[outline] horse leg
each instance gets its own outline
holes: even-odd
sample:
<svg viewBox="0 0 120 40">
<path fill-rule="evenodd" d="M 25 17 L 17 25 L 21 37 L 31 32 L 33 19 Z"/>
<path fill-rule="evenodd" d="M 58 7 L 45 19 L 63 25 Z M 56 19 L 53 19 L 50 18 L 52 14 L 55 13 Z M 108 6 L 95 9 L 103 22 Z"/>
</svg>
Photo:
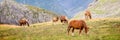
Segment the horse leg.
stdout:
<svg viewBox="0 0 120 40">
<path fill-rule="evenodd" d="M 65 20 L 65 23 L 68 23 L 68 20 Z"/>
<path fill-rule="evenodd" d="M 24 23 L 21 23 L 21 26 L 24 26 Z"/>
<path fill-rule="evenodd" d="M 61 20 L 61 24 L 63 24 L 63 20 Z"/>
<path fill-rule="evenodd" d="M 23 26 L 26 24 L 22 23 L 22 27 Z"/>
<path fill-rule="evenodd" d="M 85 33 L 87 34 L 88 31 L 88 27 L 85 27 Z"/>
<path fill-rule="evenodd" d="M 20 25 L 21 26 L 22 26 L 21 22 Z"/>
<path fill-rule="evenodd" d="M 66 22 L 66 20 L 63 20 L 64 25 Z"/>
<path fill-rule="evenodd" d="M 64 20 L 60 20 L 62 24 L 63 21 Z"/>
<path fill-rule="evenodd" d="M 64 26 L 65 21 L 64 19 L 62 23 Z"/>
<path fill-rule="evenodd" d="M 80 34 L 83 29 L 83 27 L 81 27 L 79 31 L 79 36 Z"/>
<path fill-rule="evenodd" d="M 86 35 L 87 33 L 89 28 L 87 26 L 85 22 L 84 21 L 84 26 L 83 26 L 85 30 Z"/>
<path fill-rule="evenodd" d="M 87 14 L 87 19 L 88 21 L 89 17 Z"/>
<path fill-rule="evenodd" d="M 74 36 L 74 27 L 72 30 L 72 36 Z"/>
<path fill-rule="evenodd" d="M 27 24 L 28 23 L 23 23 L 23 26 L 26 26 Z"/>
<path fill-rule="evenodd" d="M 69 36 L 69 32 L 71 28 L 71 26 L 68 26 L 67 32 L 68 30 L 68 34 Z"/>
<path fill-rule="evenodd" d="M 85 16 L 86 21 L 87 19 L 86 14 Z"/>
<path fill-rule="evenodd" d="M 89 18 L 92 19 L 91 15 L 89 15 Z"/>
<path fill-rule="evenodd" d="M 63 23 L 63 25 L 69 22 L 66 21 L 68 20 L 64 20 Z"/>
<path fill-rule="evenodd" d="M 88 20 L 88 16 L 86 15 L 85 14 L 85 19 Z"/>
</svg>

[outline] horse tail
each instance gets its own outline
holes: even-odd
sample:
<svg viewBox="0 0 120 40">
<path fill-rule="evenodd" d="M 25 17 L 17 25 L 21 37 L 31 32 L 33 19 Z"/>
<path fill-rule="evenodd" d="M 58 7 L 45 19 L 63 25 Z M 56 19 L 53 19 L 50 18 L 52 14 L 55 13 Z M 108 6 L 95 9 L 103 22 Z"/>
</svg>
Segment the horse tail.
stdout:
<svg viewBox="0 0 120 40">
<path fill-rule="evenodd" d="M 84 21 L 84 25 L 85 33 L 87 33 L 88 32 L 88 28 L 85 22 Z"/>
</svg>

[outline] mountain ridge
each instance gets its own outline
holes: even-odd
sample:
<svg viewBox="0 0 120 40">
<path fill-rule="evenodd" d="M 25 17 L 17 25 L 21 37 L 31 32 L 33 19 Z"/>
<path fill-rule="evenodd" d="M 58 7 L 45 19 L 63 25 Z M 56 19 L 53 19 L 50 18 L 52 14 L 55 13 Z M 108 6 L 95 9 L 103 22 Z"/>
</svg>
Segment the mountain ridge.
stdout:
<svg viewBox="0 0 120 40">
<path fill-rule="evenodd" d="M 21 3 L 30 5 L 35 6 L 46 9 L 47 10 L 49 10 L 57 13 L 58 14 L 64 15 L 70 18 L 71 18 L 75 15 L 73 14 L 75 14 L 80 11 L 86 9 L 88 4 L 92 2 L 94 0 L 15 0 L 19 3 Z M 73 15 L 71 15 L 72 13 Z M 71 9 L 72 9 L 72 10 L 71 11 Z"/>
<path fill-rule="evenodd" d="M 39 23 L 49 21 L 51 20 L 53 16 L 57 16 L 58 15 L 54 13 L 43 9 L 35 8 L 37 7 L 28 6 L 21 4 L 18 3 L 13 0 L 5 0 L 1 2 L 0 5 L 0 23 L 10 24 L 14 24 L 19 25 L 18 20 L 19 20 L 24 17 L 27 18 L 29 23 L 31 24 L 35 23 Z M 34 9 L 29 9 L 31 8 L 33 8 Z M 36 11 L 39 10 L 41 11 Z M 30 7 L 30 8 L 29 8 L 29 7 Z"/>
</svg>

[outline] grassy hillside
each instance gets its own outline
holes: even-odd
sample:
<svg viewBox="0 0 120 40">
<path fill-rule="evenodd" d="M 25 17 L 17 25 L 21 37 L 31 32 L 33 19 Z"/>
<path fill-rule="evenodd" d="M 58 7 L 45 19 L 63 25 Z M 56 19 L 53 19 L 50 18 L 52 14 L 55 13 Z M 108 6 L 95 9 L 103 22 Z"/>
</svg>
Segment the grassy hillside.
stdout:
<svg viewBox="0 0 120 40">
<path fill-rule="evenodd" d="M 90 28 L 89 31 L 88 35 L 85 34 L 84 31 L 80 34 L 82 35 L 78 35 L 78 30 L 75 30 L 75 36 L 68 36 L 67 33 L 67 29 L 66 31 L 67 27 L 67 24 L 63 25 L 62 24 L 58 22 L 58 24 L 54 25 L 52 25 L 54 24 L 50 22 L 42 23 L 34 24 L 29 27 L 23 27 L 25 26 L 18 27 L 14 28 L 16 27 L 8 27 L 13 25 L 6 26 L 2 25 L 0 25 L 0 30 L 1 28 L 0 33 L 0 40 L 120 40 L 120 20 L 119 20 L 120 18 L 104 18 L 102 19 L 94 19 L 87 21 L 86 21 L 89 28 Z M 1 29 L 5 28 L 4 29 L 4 30 Z"/>
<path fill-rule="evenodd" d="M 89 9 L 91 13 L 93 18 L 99 18 L 112 17 L 120 17 L 119 14 L 120 16 L 120 7 L 119 9 L 120 5 L 120 0 L 99 0 L 96 2 L 91 3 L 92 5 L 93 6 L 89 6 L 88 9 Z M 74 18 L 78 19 L 83 18 L 84 18 L 84 11 L 79 11 L 81 12 L 78 12 Z"/>
<path fill-rule="evenodd" d="M 119 9 L 120 10 L 119 6 L 120 8 L 119 4 L 120 6 L 119 2 L 120 4 L 120 0 L 98 0 L 98 2 L 94 3 L 92 7 L 88 8 L 94 13 L 99 14 L 109 13 L 109 14 L 117 12 L 118 13 L 120 13 Z"/>
</svg>

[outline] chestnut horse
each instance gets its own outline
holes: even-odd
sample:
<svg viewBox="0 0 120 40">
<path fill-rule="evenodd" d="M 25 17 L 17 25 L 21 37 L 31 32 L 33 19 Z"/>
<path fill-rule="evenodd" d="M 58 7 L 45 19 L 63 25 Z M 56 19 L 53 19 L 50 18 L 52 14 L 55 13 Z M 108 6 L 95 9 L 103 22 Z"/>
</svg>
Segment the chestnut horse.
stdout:
<svg viewBox="0 0 120 40">
<path fill-rule="evenodd" d="M 91 14 L 89 10 L 86 10 L 85 13 L 85 19 L 87 20 L 88 19 L 92 19 Z"/>
<path fill-rule="evenodd" d="M 61 23 L 68 23 L 67 17 L 65 16 L 60 16 L 60 19 Z"/>
<path fill-rule="evenodd" d="M 25 25 L 27 24 L 29 27 L 29 24 L 26 18 L 21 18 L 19 21 L 20 26 Z"/>
<path fill-rule="evenodd" d="M 84 28 L 85 30 L 86 35 L 88 31 L 88 28 L 84 20 L 71 20 L 68 27 L 67 32 L 68 30 L 68 34 L 69 36 L 69 32 L 71 28 L 73 28 L 72 31 L 72 35 L 74 35 L 73 32 L 74 34 L 74 29 L 78 29 L 79 31 L 79 35 Z"/>
</svg>

